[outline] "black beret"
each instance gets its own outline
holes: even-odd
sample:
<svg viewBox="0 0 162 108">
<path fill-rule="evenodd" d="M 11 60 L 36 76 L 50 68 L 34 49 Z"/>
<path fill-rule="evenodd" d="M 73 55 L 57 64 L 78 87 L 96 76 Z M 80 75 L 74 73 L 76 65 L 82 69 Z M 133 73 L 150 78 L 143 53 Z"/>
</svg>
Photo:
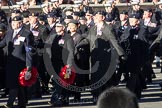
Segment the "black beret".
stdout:
<svg viewBox="0 0 162 108">
<path fill-rule="evenodd" d="M 83 20 L 87 21 L 88 20 L 84 17 L 80 17 L 79 20 Z"/>
<path fill-rule="evenodd" d="M 0 16 L 5 16 L 5 14 L 1 9 L 0 12 Z"/>
<path fill-rule="evenodd" d="M 20 10 L 12 10 L 12 13 L 18 14 L 21 13 Z"/>
<path fill-rule="evenodd" d="M 93 15 L 93 11 L 91 10 L 89 10 L 85 13 Z"/>
<path fill-rule="evenodd" d="M 0 26 L 0 31 L 6 31 L 7 29 L 5 24 L 1 23 Z"/>
<path fill-rule="evenodd" d="M 29 16 L 30 12 L 29 11 L 25 11 L 22 13 L 24 18 L 30 17 Z"/>
<path fill-rule="evenodd" d="M 64 9 L 64 12 L 70 11 L 73 12 L 73 9 L 69 7 L 68 7 Z"/>
<path fill-rule="evenodd" d="M 64 18 L 67 19 L 73 19 L 73 17 L 74 16 L 68 15 Z"/>
<path fill-rule="evenodd" d="M 72 20 L 68 23 L 74 23 L 72 24 L 78 25 L 80 23 L 76 20 Z"/>
<path fill-rule="evenodd" d="M 55 14 L 51 12 L 52 13 L 47 14 L 47 18 L 56 18 L 56 15 Z"/>
<path fill-rule="evenodd" d="M 148 7 L 149 8 L 143 9 L 145 10 L 143 11 L 152 12 L 152 9 Z"/>
<path fill-rule="evenodd" d="M 39 15 L 38 19 L 41 21 L 45 21 L 46 19 L 47 18 L 43 15 Z"/>
<path fill-rule="evenodd" d="M 124 10 L 119 13 L 121 14 L 128 15 L 128 11 Z"/>
<path fill-rule="evenodd" d="M 76 16 L 80 16 L 80 12 L 73 12 L 72 16 L 73 15 Z"/>
<path fill-rule="evenodd" d="M 38 17 L 39 15 L 39 13 L 35 12 L 31 13 L 30 12 L 29 16 L 34 16 Z"/>
<path fill-rule="evenodd" d="M 139 14 L 132 14 L 128 16 L 130 17 L 128 18 L 131 18 L 140 19 L 140 18 Z"/>
<path fill-rule="evenodd" d="M 113 19 L 108 17 L 106 18 L 105 19 L 106 22 L 110 22 L 114 20 Z"/>
<path fill-rule="evenodd" d="M 12 21 L 22 21 L 22 17 L 20 16 L 16 16 L 12 18 Z"/>
<path fill-rule="evenodd" d="M 96 15 L 97 14 L 105 16 L 106 14 L 106 12 L 101 10 L 99 11 L 97 11 L 93 14 Z"/>
<path fill-rule="evenodd" d="M 56 24 L 56 26 L 65 26 L 66 25 L 65 22 L 61 21 L 58 21 Z"/>
</svg>

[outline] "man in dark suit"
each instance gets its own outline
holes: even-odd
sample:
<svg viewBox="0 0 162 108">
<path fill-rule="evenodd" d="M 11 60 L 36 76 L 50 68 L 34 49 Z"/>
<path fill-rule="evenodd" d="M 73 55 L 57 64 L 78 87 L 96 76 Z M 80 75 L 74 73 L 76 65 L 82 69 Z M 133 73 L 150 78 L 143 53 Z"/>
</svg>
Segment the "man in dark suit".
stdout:
<svg viewBox="0 0 162 108">
<path fill-rule="evenodd" d="M 129 72 L 129 78 L 127 82 L 127 86 L 131 91 L 135 93 L 138 98 L 142 97 L 141 96 L 141 92 L 143 87 L 146 87 L 145 80 L 143 77 L 142 69 L 148 58 L 148 49 L 147 38 L 148 30 L 147 32 L 147 27 L 143 25 L 144 26 L 139 26 L 139 22 L 140 16 L 139 18 L 138 14 L 133 14 L 129 16 L 129 22 L 130 26 L 127 27 L 123 33 L 121 37 L 122 37 L 122 40 L 120 41 L 124 42 L 125 40 L 125 46 L 124 51 L 125 49 L 128 58 L 126 62 L 126 71 Z"/>
<path fill-rule="evenodd" d="M 88 39 L 90 43 L 91 63 L 91 69 L 95 63 L 96 64 L 97 60 L 99 62 L 99 66 L 98 66 L 97 70 L 91 70 L 92 72 L 91 77 L 91 81 L 93 84 L 100 80 L 106 72 L 109 66 L 108 63 L 109 65 L 110 60 L 110 56 L 111 56 L 109 52 L 110 52 L 111 47 L 115 48 L 119 56 L 121 56 L 122 59 L 124 59 L 124 52 L 123 50 L 118 43 L 111 27 L 104 21 L 105 19 L 105 12 L 103 11 L 98 11 L 95 13 L 94 20 L 94 21 L 96 25 L 92 27 L 89 31 L 89 33 L 87 39 Z M 99 94 L 106 88 L 112 85 L 106 84 L 105 84 L 92 92 L 94 98 L 94 102 L 96 102 Z"/>
<path fill-rule="evenodd" d="M 8 25 L 6 13 L 1 9 L 1 6 L 0 7 L 0 23 L 4 23 L 4 24 Z M 1 5 L 1 1 L 0 0 L 0 5 Z"/>
<path fill-rule="evenodd" d="M 80 87 L 86 86 L 89 82 L 89 58 L 90 52 L 88 40 L 83 37 L 82 35 L 77 32 L 78 27 L 79 23 L 77 20 L 71 20 L 68 25 L 68 27 L 70 34 L 73 39 L 74 43 L 74 64 L 75 62 L 74 68 L 75 68 L 77 73 L 76 76 L 74 85 Z M 80 101 L 81 97 L 81 93 L 79 92 L 74 92 L 74 100 L 76 101 Z"/>
<path fill-rule="evenodd" d="M 88 28 L 92 28 L 90 27 L 94 26 L 93 15 L 93 11 L 90 11 L 90 10 L 86 12 L 85 16 L 87 20 L 87 24 Z"/>
<path fill-rule="evenodd" d="M 154 13 L 153 15 L 153 10 L 151 8 L 148 8 L 144 9 L 143 19 L 141 20 L 140 21 L 140 25 L 143 25 L 147 27 L 148 29 L 149 34 L 147 34 L 147 39 L 148 43 L 149 47 L 152 43 L 157 37 L 160 31 L 160 27 L 159 23 L 155 18 Z M 149 63 L 145 64 L 143 71 L 144 70 L 143 72 L 145 75 L 148 83 L 152 83 L 152 76 L 156 77 L 154 72 L 153 71 L 152 64 L 156 53 L 156 56 L 161 56 L 159 55 L 160 53 L 159 48 L 157 48 L 156 51 L 149 53 Z"/>
<path fill-rule="evenodd" d="M 29 22 L 30 24 L 26 26 L 33 34 L 34 38 L 34 45 L 36 49 L 36 53 L 33 57 L 33 65 L 37 67 L 39 74 L 39 78 L 40 78 L 36 83 L 33 88 L 36 88 L 32 90 L 34 93 L 34 97 L 39 98 L 41 98 L 41 92 L 46 93 L 48 93 L 48 87 L 49 77 L 45 69 L 43 57 L 44 49 L 44 43 L 46 40 L 48 36 L 49 32 L 49 31 L 46 26 L 42 25 L 38 22 L 38 17 L 39 13 L 35 12 L 34 13 L 30 13 L 29 16 Z M 41 81 L 42 85 L 42 90 L 40 87 L 40 82 L 38 81 Z"/>
<path fill-rule="evenodd" d="M 55 29 L 56 21 L 56 15 L 55 14 L 51 12 L 51 14 L 50 12 L 47 16 L 47 21 L 48 23 L 47 28 L 49 29 L 50 33 L 51 34 L 55 33 Z"/>
<path fill-rule="evenodd" d="M 31 76 L 32 59 L 31 55 L 33 43 L 33 36 L 31 32 L 24 27 L 22 25 L 22 18 L 19 16 L 15 16 L 17 17 L 12 18 L 12 29 L 7 32 L 5 37 L 0 43 L 0 48 L 7 46 L 7 55 L 8 53 L 6 68 L 6 87 L 9 88 L 9 98 L 7 102 L 7 105 L 3 106 L 6 108 L 11 108 L 17 96 L 18 96 L 18 106 L 21 108 L 26 108 L 26 101 L 27 103 L 25 87 L 20 86 L 18 79 L 20 72 L 26 67 L 27 67 L 27 71 L 25 75 L 25 80 L 29 80 Z"/>
<path fill-rule="evenodd" d="M 132 1 L 131 4 L 131 6 L 128 11 L 128 15 L 134 14 L 138 14 L 138 15 L 141 19 L 143 15 L 143 8 L 142 10 L 139 4 L 139 1 Z"/>
<path fill-rule="evenodd" d="M 56 34 L 50 35 L 46 42 L 46 44 L 50 44 L 51 46 L 51 48 L 47 48 L 46 50 L 47 54 L 51 57 L 51 61 L 54 69 L 57 75 L 59 75 L 60 72 L 63 67 L 65 66 L 70 69 L 72 65 L 73 61 L 73 57 L 74 43 L 71 37 L 67 34 L 66 35 L 65 28 L 65 24 L 62 22 L 58 22 L 56 25 Z M 57 76 L 53 77 L 54 90 L 53 94 L 52 95 L 50 103 L 57 106 L 58 105 L 67 105 L 69 101 L 69 94 L 67 90 L 60 85 L 58 84 L 59 83 L 54 81 L 58 79 L 54 79 Z"/>
<path fill-rule="evenodd" d="M 82 36 L 82 34 L 87 34 L 89 28 L 88 27 L 86 24 L 86 20 L 87 21 L 85 17 L 80 17 L 79 19 L 80 25 L 79 23 L 78 34 L 79 32 Z"/>
<path fill-rule="evenodd" d="M 6 51 L 6 47 L 2 49 L 0 49 L 0 89 L 4 89 L 5 94 L 2 95 L 2 97 L 5 97 L 6 95 L 6 93 L 5 90 L 6 92 L 5 87 L 5 80 L 6 82 L 5 77 L 5 72 L 6 74 L 5 70 L 6 60 L 6 54 L 7 56 Z M 6 33 L 7 28 L 6 28 L 5 24 L 1 23 L 0 26 L 0 40 L 1 42 L 4 38 Z"/>
<path fill-rule="evenodd" d="M 128 16 L 128 12 L 125 10 L 124 10 L 120 12 L 120 21 L 117 21 L 114 26 L 116 29 L 115 29 L 118 41 L 120 42 L 122 48 L 123 48 L 124 50 L 127 45 L 126 43 L 128 43 L 126 41 L 122 41 L 122 37 L 121 37 L 124 31 L 128 26 L 129 25 Z M 126 82 L 128 80 L 129 74 L 126 72 L 126 68 L 125 63 L 121 62 L 119 64 L 119 68 L 116 75 L 117 83 L 117 85 L 120 81 L 122 73 L 123 73 L 124 77 L 124 80 L 123 78 L 122 82 Z M 125 52 L 127 52 L 130 50 L 125 50 Z"/>
</svg>

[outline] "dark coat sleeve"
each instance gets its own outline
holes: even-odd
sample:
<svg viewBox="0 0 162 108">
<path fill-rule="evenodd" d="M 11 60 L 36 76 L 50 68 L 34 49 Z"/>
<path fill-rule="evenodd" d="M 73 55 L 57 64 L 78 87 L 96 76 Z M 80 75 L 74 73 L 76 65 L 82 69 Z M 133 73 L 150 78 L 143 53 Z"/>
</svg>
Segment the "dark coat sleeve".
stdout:
<svg viewBox="0 0 162 108">
<path fill-rule="evenodd" d="M 69 52 L 69 54 L 67 60 L 67 65 L 73 66 L 72 65 L 74 57 L 74 52 L 73 54 L 74 50 L 74 42 L 72 38 L 71 38 L 67 40 L 67 49 Z"/>
<path fill-rule="evenodd" d="M 43 26 L 40 28 L 41 34 L 40 33 L 41 37 L 42 41 L 43 39 L 43 42 L 45 42 L 49 34 L 49 31 L 47 27 Z"/>
<path fill-rule="evenodd" d="M 28 67 L 32 67 L 32 60 L 33 50 L 34 38 L 31 32 L 26 30 L 26 32 L 25 30 L 26 34 L 28 34 L 26 37 L 25 43 L 26 57 L 26 66 Z"/>
<path fill-rule="evenodd" d="M 45 46 L 44 45 L 45 49 L 46 55 L 47 53 L 50 59 L 52 58 L 52 54 L 51 49 L 53 41 L 56 35 L 57 34 L 52 34 L 54 35 L 48 35 L 50 36 L 46 39 Z"/>
<path fill-rule="evenodd" d="M 5 36 L 1 42 L 0 40 L 0 48 L 4 48 L 6 45 L 6 40 L 7 36 Z"/>
<path fill-rule="evenodd" d="M 119 44 L 117 40 L 113 30 L 112 27 L 106 26 L 106 31 L 108 32 L 105 32 L 109 35 L 106 35 L 110 41 L 113 46 L 116 50 L 119 56 L 125 55 L 124 52 L 124 51 Z"/>
</svg>

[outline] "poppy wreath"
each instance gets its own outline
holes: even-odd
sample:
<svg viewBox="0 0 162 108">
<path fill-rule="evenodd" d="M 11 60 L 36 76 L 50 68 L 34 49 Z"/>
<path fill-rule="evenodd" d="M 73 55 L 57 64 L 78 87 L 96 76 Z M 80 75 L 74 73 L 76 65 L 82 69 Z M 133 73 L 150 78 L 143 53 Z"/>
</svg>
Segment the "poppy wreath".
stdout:
<svg viewBox="0 0 162 108">
<path fill-rule="evenodd" d="M 75 70 L 73 67 L 70 67 L 70 68 L 71 71 L 69 72 L 66 70 L 69 69 L 69 68 L 66 67 L 68 66 L 64 66 L 61 70 L 61 73 L 60 71 L 59 75 L 61 82 L 61 84 L 64 86 L 69 85 L 74 83 L 76 75 L 76 71 Z"/>
<path fill-rule="evenodd" d="M 28 87 L 33 85 L 37 80 L 38 74 L 37 68 L 33 67 L 32 66 L 31 77 L 29 80 L 25 80 L 25 74 L 27 70 L 27 68 L 25 68 L 20 72 L 19 77 L 19 82 L 21 86 L 28 86 Z"/>
</svg>

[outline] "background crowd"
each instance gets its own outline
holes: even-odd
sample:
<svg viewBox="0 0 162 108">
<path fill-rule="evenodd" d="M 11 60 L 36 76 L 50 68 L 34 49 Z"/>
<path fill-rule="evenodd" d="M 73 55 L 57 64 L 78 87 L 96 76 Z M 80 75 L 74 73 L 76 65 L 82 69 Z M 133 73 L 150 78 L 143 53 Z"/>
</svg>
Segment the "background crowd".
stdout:
<svg viewBox="0 0 162 108">
<path fill-rule="evenodd" d="M 56 106 L 69 105 L 69 97 L 73 96 L 76 102 L 81 100 L 81 92 L 71 91 L 65 89 L 65 83 L 58 84 L 56 77 L 51 74 L 51 67 L 45 65 L 45 60 L 42 56 L 47 55 L 57 75 L 66 81 L 67 79 L 69 84 L 80 87 L 83 87 L 97 83 L 101 79 L 106 75 L 108 75 L 106 78 L 107 82 L 95 89 L 92 89 L 93 103 L 96 103 L 101 92 L 102 92 L 107 88 L 118 85 L 121 81 L 121 76 L 124 75 L 124 82 L 126 83 L 126 87 L 134 93 L 139 100 L 143 89 L 147 89 L 147 84 L 152 82 L 152 78 L 156 77 L 152 68 L 152 64 L 155 56 L 157 61 L 157 66 L 160 67 L 161 45 L 162 32 L 161 28 L 162 20 L 162 1 L 152 1 L 157 3 L 156 9 L 148 8 L 142 9 L 139 3 L 144 1 L 130 1 L 130 6 L 128 10 L 119 10 L 116 4 L 123 1 L 108 1 L 104 2 L 104 10 L 96 10 L 90 6 L 90 2 L 86 0 L 71 1 L 57 0 L 46 1 L 24 0 L 19 2 L 10 1 L 9 5 L 13 5 L 13 7 L 8 15 L 0 8 L 0 58 L 1 56 L 0 63 L 0 86 L 5 92 L 4 97 L 9 94 L 7 105 L 4 105 L 5 108 L 12 108 L 14 102 L 17 96 L 18 98 L 18 106 L 21 108 L 25 108 L 29 99 L 36 98 L 41 98 L 43 94 L 51 94 L 50 90 L 53 92 L 49 104 Z M 25 76 L 25 80 L 29 80 L 32 75 L 32 67 L 36 67 L 38 71 L 39 76 L 35 84 L 29 87 L 25 87 L 19 84 L 18 78 L 21 70 L 26 67 L 27 69 Z M 33 5 L 41 5 L 41 12 L 30 12 L 28 7 Z M 68 4 L 66 3 L 75 4 L 70 7 L 60 8 L 60 4 Z M 72 67 L 76 68 L 75 79 L 70 79 L 73 75 Z M 68 68 L 66 72 L 62 74 L 62 67 Z M 116 54 L 120 57 L 113 60 L 111 60 Z M 117 61 L 117 64 L 111 66 L 112 61 Z M 92 67 L 98 62 L 98 66 L 97 69 Z M 103 1 L 91 1 L 97 4 Z M 52 88 L 48 87 L 50 83 L 53 87 Z M 0 7 L 4 2 L 1 0 Z M 108 68 L 112 69 L 107 73 Z"/>
</svg>

